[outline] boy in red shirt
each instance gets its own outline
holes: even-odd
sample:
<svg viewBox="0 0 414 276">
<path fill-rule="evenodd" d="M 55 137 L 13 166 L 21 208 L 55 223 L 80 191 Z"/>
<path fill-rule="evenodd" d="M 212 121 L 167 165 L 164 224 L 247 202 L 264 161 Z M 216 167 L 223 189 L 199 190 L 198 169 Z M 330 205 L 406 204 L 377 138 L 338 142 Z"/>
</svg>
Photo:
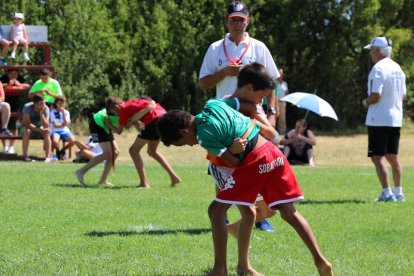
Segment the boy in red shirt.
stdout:
<svg viewBox="0 0 414 276">
<path fill-rule="evenodd" d="M 115 105 L 109 112 L 113 113 L 119 117 L 119 127 L 112 129 L 116 134 L 121 134 L 124 128 L 128 128 L 134 125 L 138 128 L 140 128 L 139 120 L 144 125 L 134 142 L 129 149 L 130 154 L 139 175 L 140 181 L 138 188 L 150 188 L 140 152 L 143 147 L 148 143 L 148 154 L 158 162 L 168 173 L 171 179 L 171 185 L 174 186 L 182 181 L 173 170 L 165 157 L 156 150 L 160 142 L 160 138 L 156 129 L 156 124 L 159 118 L 166 113 L 165 109 L 158 103 L 155 103 L 150 97 L 141 97 L 141 98 L 120 103 Z"/>
</svg>

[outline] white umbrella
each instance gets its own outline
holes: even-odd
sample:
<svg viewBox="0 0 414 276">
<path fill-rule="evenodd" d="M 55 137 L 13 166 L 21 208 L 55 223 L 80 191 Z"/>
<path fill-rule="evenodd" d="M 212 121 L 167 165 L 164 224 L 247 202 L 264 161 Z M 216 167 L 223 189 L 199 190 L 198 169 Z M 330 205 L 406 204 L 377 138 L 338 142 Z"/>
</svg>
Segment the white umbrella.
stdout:
<svg viewBox="0 0 414 276">
<path fill-rule="evenodd" d="M 337 121 L 338 121 L 337 115 L 331 105 L 323 99 L 313 94 L 301 92 L 296 92 L 287 95 L 279 100 L 289 102 L 299 107 L 311 111 L 323 117 L 329 117 Z"/>
</svg>

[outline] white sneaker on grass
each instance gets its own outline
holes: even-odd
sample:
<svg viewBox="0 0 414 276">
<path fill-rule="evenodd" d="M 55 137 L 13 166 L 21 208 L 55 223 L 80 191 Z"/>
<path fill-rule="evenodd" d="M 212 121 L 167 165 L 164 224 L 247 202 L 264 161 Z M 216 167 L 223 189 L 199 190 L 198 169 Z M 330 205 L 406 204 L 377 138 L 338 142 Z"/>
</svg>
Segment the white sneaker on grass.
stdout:
<svg viewBox="0 0 414 276">
<path fill-rule="evenodd" d="M 10 56 L 13 60 L 14 59 L 16 58 L 16 53 L 14 52 L 12 52 Z"/>
<path fill-rule="evenodd" d="M 405 200 L 405 198 L 403 194 L 398 194 L 400 195 L 395 196 L 397 202 L 404 202 Z"/>
<path fill-rule="evenodd" d="M 393 195 L 395 194 L 387 195 L 383 193 L 381 193 L 378 197 L 378 198 L 373 201 L 376 202 L 396 202 L 396 197 Z"/>
</svg>

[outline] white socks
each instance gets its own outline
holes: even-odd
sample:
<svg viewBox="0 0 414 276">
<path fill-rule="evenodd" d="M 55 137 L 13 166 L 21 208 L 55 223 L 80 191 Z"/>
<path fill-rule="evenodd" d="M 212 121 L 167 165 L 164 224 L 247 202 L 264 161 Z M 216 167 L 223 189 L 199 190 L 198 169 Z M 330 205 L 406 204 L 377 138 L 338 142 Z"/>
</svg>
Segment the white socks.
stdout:
<svg viewBox="0 0 414 276">
<path fill-rule="evenodd" d="M 383 194 L 384 195 L 389 196 L 393 195 L 391 188 L 384 188 L 382 192 Z"/>
<path fill-rule="evenodd" d="M 402 187 L 395 187 L 394 194 L 395 196 L 402 195 L 403 194 Z"/>
</svg>

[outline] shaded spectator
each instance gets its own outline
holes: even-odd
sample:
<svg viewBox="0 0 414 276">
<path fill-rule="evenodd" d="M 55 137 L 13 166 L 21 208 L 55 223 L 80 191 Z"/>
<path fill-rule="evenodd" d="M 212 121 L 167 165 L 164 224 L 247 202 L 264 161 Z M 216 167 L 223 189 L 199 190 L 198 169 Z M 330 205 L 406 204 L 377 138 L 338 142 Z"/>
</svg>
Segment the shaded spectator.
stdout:
<svg viewBox="0 0 414 276">
<path fill-rule="evenodd" d="M 283 79 L 285 75 L 284 71 L 281 67 L 279 70 L 280 75 L 277 79 L 278 87 L 279 87 L 278 91 L 279 109 L 279 116 L 277 119 L 277 129 L 280 135 L 285 135 L 286 133 L 286 102 L 282 101 L 279 100 L 289 93 L 288 89 L 288 85 L 286 81 L 283 80 Z"/>
<path fill-rule="evenodd" d="M 44 98 L 39 95 L 35 95 L 32 102 L 25 104 L 22 111 L 23 115 L 23 122 L 25 129 L 23 136 L 23 160 L 27 162 L 31 162 L 32 160 L 28 155 L 28 150 L 30 138 L 43 138 L 43 143 L 45 154 L 45 162 L 50 164 L 51 160 L 51 140 L 50 138 L 51 132 L 49 128 L 49 109 L 45 103 Z"/>
<path fill-rule="evenodd" d="M 26 83 L 24 78 L 20 75 L 18 69 L 9 69 L 6 74 L 3 74 L 0 79 L 3 84 L 3 89 L 20 89 L 24 90 L 30 88 L 30 84 Z M 20 112 L 21 108 L 20 96 L 6 96 L 6 101 L 10 104 L 11 112 Z M 4 153 L 15 154 L 14 145 L 15 140 L 12 138 L 9 142 L 9 146 L 5 145 L 7 140 L 2 140 L 3 148 Z M 9 128 L 15 136 L 18 132 L 16 125 L 17 117 L 11 117 L 9 121 Z"/>
<path fill-rule="evenodd" d="M 73 160 L 74 163 L 81 163 L 85 162 L 86 163 L 94 157 L 103 153 L 103 151 L 99 144 L 93 141 L 92 136 L 89 136 L 87 142 L 85 143 L 82 142 L 77 140 L 74 140 L 72 144 L 77 146 L 79 150 L 77 151 L 76 152 L 76 159 Z"/>
<path fill-rule="evenodd" d="M 60 95 L 64 95 L 62 93 L 61 87 L 58 81 L 50 77 L 50 71 L 47 69 L 43 69 L 40 73 L 40 79 L 35 82 L 31 88 L 28 94 L 28 98 L 29 100 L 33 99 L 34 95 L 41 95 L 43 96 L 48 107 L 51 107 L 54 102 L 56 97 Z"/>
<path fill-rule="evenodd" d="M 292 164 L 303 164 L 301 163 L 309 164 L 309 166 L 314 166 L 313 146 L 317 145 L 316 144 L 316 139 L 312 131 L 308 129 L 308 124 L 305 119 L 298 119 L 296 123 L 295 129 L 290 130 L 286 135 L 280 142 L 281 145 L 284 145 L 284 154 L 288 160 Z"/>
<path fill-rule="evenodd" d="M 11 41 L 13 41 L 13 45 L 12 52 L 10 56 L 13 59 L 17 58 L 16 57 L 16 51 L 18 46 L 22 44 L 24 51 L 23 56 L 25 61 L 29 61 L 30 59 L 28 55 L 28 32 L 26 27 L 24 23 L 24 14 L 22 13 L 15 13 L 14 16 L 13 24 L 11 25 L 10 36 Z"/>
<path fill-rule="evenodd" d="M 9 103 L 5 102 L 5 95 L 2 83 L 0 81 L 0 107 L 1 123 L 0 136 L 10 136 L 11 134 L 12 133 L 7 129 L 10 118 L 11 112 Z M 5 151 L 5 149 L 3 146 L 3 151 Z"/>
</svg>

